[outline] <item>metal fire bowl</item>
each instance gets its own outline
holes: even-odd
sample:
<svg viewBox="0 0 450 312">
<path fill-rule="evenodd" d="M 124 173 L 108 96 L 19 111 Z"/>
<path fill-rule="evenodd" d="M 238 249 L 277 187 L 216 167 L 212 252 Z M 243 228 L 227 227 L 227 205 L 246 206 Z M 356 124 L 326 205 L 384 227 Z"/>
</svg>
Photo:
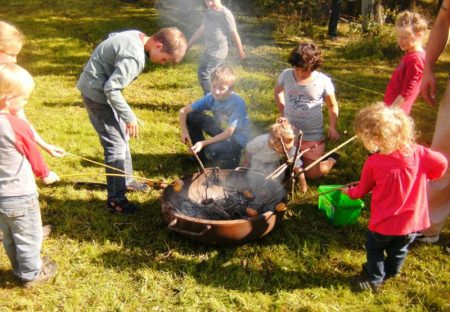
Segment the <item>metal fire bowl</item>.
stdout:
<svg viewBox="0 0 450 312">
<path fill-rule="evenodd" d="M 176 212 L 173 208 L 186 198 L 199 204 L 205 197 L 205 176 L 202 172 L 183 178 L 184 185 L 181 192 L 175 192 L 172 186 L 167 187 L 162 194 L 162 215 L 168 225 L 168 229 L 181 234 L 191 239 L 202 243 L 222 245 L 243 244 L 264 236 L 271 232 L 282 219 L 284 212 L 276 212 L 275 205 L 286 200 L 286 193 L 283 187 L 279 182 L 271 180 L 266 181 L 264 176 L 256 172 L 241 168 L 233 170 L 224 169 L 219 171 L 219 176 L 225 188 L 234 188 L 239 192 L 250 190 L 257 201 L 264 203 L 260 209 L 261 214 L 253 218 L 233 220 L 207 220 L 188 216 Z M 219 186 L 208 187 L 208 198 L 216 198 L 224 195 Z M 206 173 L 207 177 L 213 172 L 214 168 L 207 168 Z"/>
</svg>

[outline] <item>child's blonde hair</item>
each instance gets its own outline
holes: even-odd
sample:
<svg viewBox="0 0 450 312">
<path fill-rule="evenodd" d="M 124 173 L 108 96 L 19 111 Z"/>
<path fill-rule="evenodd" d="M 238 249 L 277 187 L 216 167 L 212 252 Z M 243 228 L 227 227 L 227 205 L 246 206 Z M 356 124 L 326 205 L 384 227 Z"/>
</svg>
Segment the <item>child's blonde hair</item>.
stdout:
<svg viewBox="0 0 450 312">
<path fill-rule="evenodd" d="M 0 98 L 10 96 L 14 97 L 15 96 L 28 95 L 34 90 L 35 84 L 33 79 L 29 72 L 20 66 L 14 63 L 0 63 Z"/>
<path fill-rule="evenodd" d="M 11 24 L 7 22 L 0 20 L 0 52 L 4 52 L 4 53 L 17 55 L 22 48 L 24 40 L 24 36 L 18 28 Z"/>
<path fill-rule="evenodd" d="M 287 147 L 291 148 L 294 144 L 295 135 L 292 127 L 287 118 L 283 117 L 279 117 L 276 122 L 276 123 L 272 125 L 270 129 L 270 133 L 269 146 L 275 150 L 278 154 L 284 154 L 283 143 Z"/>
<path fill-rule="evenodd" d="M 232 69 L 228 67 L 224 66 L 220 66 L 220 67 L 216 69 L 216 71 L 212 74 L 211 78 L 211 82 L 222 86 L 227 85 L 232 88 L 236 80 L 236 77 Z"/>
<path fill-rule="evenodd" d="M 399 151 L 404 154 L 409 154 L 412 150 L 412 146 L 415 142 L 415 137 L 414 122 L 401 108 L 395 107 L 388 107 L 382 102 L 378 102 L 360 110 L 357 114 L 354 120 L 354 127 L 355 133 L 369 151 L 374 152 L 379 151 L 385 154 L 389 154 L 395 151 Z"/>
<path fill-rule="evenodd" d="M 408 11 L 403 11 L 398 15 L 396 19 L 395 26 L 401 28 L 406 27 L 410 27 L 415 34 L 425 32 L 427 29 L 427 21 L 418 13 L 416 13 Z"/>
<path fill-rule="evenodd" d="M 156 33 L 152 35 L 152 39 L 163 44 L 163 52 L 167 53 L 173 57 L 173 63 L 177 64 L 182 60 L 186 52 L 187 47 L 187 43 L 186 39 L 184 35 L 178 28 L 174 27 L 166 27 L 168 28 L 163 28 Z"/>
</svg>

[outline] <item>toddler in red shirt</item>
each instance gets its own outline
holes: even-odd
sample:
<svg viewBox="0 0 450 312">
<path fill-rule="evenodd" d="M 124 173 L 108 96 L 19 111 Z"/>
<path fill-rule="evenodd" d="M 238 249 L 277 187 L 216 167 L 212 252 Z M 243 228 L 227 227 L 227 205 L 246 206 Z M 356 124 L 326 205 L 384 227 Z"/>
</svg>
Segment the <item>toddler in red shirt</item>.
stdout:
<svg viewBox="0 0 450 312">
<path fill-rule="evenodd" d="M 409 246 L 415 238 L 415 233 L 429 227 L 428 208 L 426 192 L 427 181 L 439 178 L 445 173 L 447 166 L 447 160 L 442 154 L 431 150 L 415 143 L 414 126 L 413 120 L 397 107 L 388 107 L 381 103 L 376 103 L 361 110 L 356 116 L 354 122 L 355 133 L 369 151 L 373 153 L 367 159 L 363 167 L 359 184 L 351 188 L 344 188 L 343 192 L 353 199 L 360 198 L 372 191 L 370 215 L 366 245 L 367 261 L 363 266 L 363 270 L 359 284 L 362 289 L 369 289 L 375 292 L 382 285 L 383 281 L 398 274 L 407 254 Z"/>
<path fill-rule="evenodd" d="M 425 52 L 422 46 L 422 42 L 427 28 L 427 21 L 417 13 L 413 13 L 408 11 L 404 11 L 397 17 L 395 26 L 397 37 L 397 42 L 401 50 L 406 54 L 401 58 L 400 63 L 394 71 L 387 86 L 384 97 L 384 101 L 387 106 L 399 106 L 408 114 L 410 113 L 412 106 L 420 91 L 420 85 L 422 80 L 425 58 Z"/>
</svg>

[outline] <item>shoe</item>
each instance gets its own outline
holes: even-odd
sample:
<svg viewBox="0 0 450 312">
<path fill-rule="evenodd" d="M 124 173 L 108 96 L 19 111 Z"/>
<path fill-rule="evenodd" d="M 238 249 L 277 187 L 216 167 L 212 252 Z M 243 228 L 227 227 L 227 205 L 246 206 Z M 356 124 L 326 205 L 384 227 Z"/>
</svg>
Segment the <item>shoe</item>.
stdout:
<svg viewBox="0 0 450 312">
<path fill-rule="evenodd" d="M 339 153 L 335 152 L 334 152 L 328 156 L 325 160 L 329 160 L 330 159 L 335 160 L 336 164 L 338 162 L 341 156 Z"/>
<path fill-rule="evenodd" d="M 329 40 L 334 41 L 338 41 L 338 37 L 337 36 L 329 35 L 328 38 Z"/>
<path fill-rule="evenodd" d="M 127 191 L 130 192 L 142 192 L 147 193 L 150 191 L 150 187 L 145 183 L 139 182 L 134 180 L 128 185 L 127 186 Z"/>
<path fill-rule="evenodd" d="M 26 282 L 25 281 L 23 285 L 25 288 L 29 288 L 45 282 L 49 280 L 56 275 L 58 267 L 56 263 L 50 258 L 46 256 L 42 260 L 42 264 L 41 269 L 39 274 L 34 280 Z"/>
<path fill-rule="evenodd" d="M 418 233 L 415 239 L 417 241 L 424 243 L 437 243 L 439 240 L 439 235 L 429 236 L 425 236 L 424 234 L 420 233 Z"/>
<path fill-rule="evenodd" d="M 449 244 L 445 246 L 445 248 L 446 252 L 450 254 L 450 244 Z"/>
<path fill-rule="evenodd" d="M 373 283 L 367 279 L 363 279 L 358 282 L 358 287 L 359 285 L 360 290 L 368 290 L 374 293 L 376 293 L 380 290 L 381 286 L 381 284 L 379 285 Z"/>
<path fill-rule="evenodd" d="M 125 198 L 121 200 L 114 200 L 116 199 L 108 200 L 106 207 L 108 209 L 112 212 L 119 213 L 129 214 L 133 214 L 137 212 L 138 211 L 138 207 L 129 202 L 127 198 Z"/>
<path fill-rule="evenodd" d="M 48 225 L 44 225 L 42 228 L 43 234 L 43 239 L 45 239 L 49 237 L 53 229 L 53 225 L 49 224 Z M 3 241 L 3 233 L 0 229 L 0 242 Z"/>
</svg>

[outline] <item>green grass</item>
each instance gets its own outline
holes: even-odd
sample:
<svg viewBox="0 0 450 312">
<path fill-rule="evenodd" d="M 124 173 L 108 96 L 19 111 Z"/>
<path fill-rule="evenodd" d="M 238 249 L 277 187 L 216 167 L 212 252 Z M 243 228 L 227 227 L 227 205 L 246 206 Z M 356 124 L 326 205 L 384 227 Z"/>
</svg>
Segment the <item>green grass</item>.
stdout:
<svg viewBox="0 0 450 312">
<path fill-rule="evenodd" d="M 160 191 L 155 190 L 148 194 L 130 194 L 130 199 L 143 207 L 137 216 L 112 215 L 104 210 L 105 192 L 74 188 L 75 181 L 104 181 L 104 176 L 87 174 L 104 172 L 102 168 L 70 156 L 60 159 L 45 156 L 49 164 L 60 176 L 86 172 L 87 176 L 68 177 L 52 187 L 40 187 L 40 199 L 44 223 L 55 224 L 55 230 L 43 246 L 43 253 L 57 260 L 60 274 L 50 284 L 30 290 L 22 289 L 16 282 L 3 249 L 0 250 L 0 311 L 359 311 L 445 311 L 450 309 L 450 257 L 443 252 L 443 245 L 450 242 L 448 225 L 440 243 L 432 246 L 415 245 L 408 256 L 401 276 L 386 283 L 381 294 L 358 293 L 352 284 L 352 277 L 358 273 L 365 258 L 364 245 L 368 214 L 366 209 L 357 224 L 336 229 L 321 215 L 314 200 L 293 208 L 285 217 L 281 225 L 265 238 L 243 246 L 221 247 L 199 245 L 167 230 L 160 212 Z M 92 50 L 109 32 L 137 27 L 150 35 L 162 26 L 175 25 L 175 21 L 158 17 L 158 11 L 148 5 L 101 0 L 44 1 L 38 0 L 3 0 L 0 18 L 18 24 L 28 38 L 18 62 L 34 75 L 37 86 L 26 109 L 29 118 L 44 138 L 74 154 L 102 162 L 102 150 L 75 86 L 77 78 Z M 124 93 L 137 116 L 143 121 L 140 138 L 131 142 L 136 174 L 150 178 L 172 179 L 195 172 L 196 168 L 183 160 L 187 157 L 186 147 L 179 142 L 178 109 L 202 96 L 196 78 L 197 60 L 202 47 L 195 47 L 180 66 L 174 67 L 150 66 Z M 276 77 L 288 65 L 282 64 L 294 43 L 279 36 L 274 40 L 271 33 L 278 27 L 267 19 L 257 19 L 239 15 L 238 20 L 249 56 L 245 63 L 239 64 L 234 53 L 230 59 L 240 78 L 235 89 L 247 101 L 254 134 L 262 133 L 277 117 L 272 92 Z M 351 131 L 352 118 L 358 109 L 381 98 L 386 84 L 398 60 L 379 57 L 361 57 L 346 38 L 338 42 L 317 41 L 325 52 L 324 71 L 334 78 L 341 111 L 339 129 Z M 352 143 L 341 150 L 343 159 L 328 177 L 310 183 L 310 196 L 319 185 L 347 183 L 358 179 L 361 166 L 367 153 L 359 143 Z M 420 140 L 426 143 L 431 141 L 436 111 L 419 100 L 412 113 L 421 132 Z M 200 22 L 181 11 L 163 11 L 184 23 L 177 25 L 189 35 Z M 446 52 L 438 67 L 441 93 L 445 85 L 445 71 L 449 68 L 450 54 Z M 370 93 L 356 87 L 368 88 L 376 93 Z M 318 27 L 315 31 L 326 31 Z"/>
</svg>

